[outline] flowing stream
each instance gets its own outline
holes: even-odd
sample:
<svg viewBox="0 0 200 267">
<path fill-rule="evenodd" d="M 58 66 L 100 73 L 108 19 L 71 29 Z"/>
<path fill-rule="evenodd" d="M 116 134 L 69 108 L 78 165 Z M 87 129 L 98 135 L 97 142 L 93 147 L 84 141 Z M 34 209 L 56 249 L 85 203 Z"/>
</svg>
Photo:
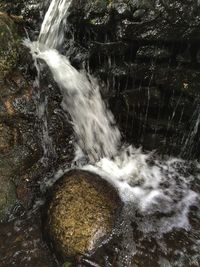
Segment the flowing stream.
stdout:
<svg viewBox="0 0 200 267">
<path fill-rule="evenodd" d="M 199 219 L 200 215 L 199 206 L 199 193 L 198 188 L 200 177 L 200 167 L 198 163 L 194 162 L 186 162 L 181 159 L 168 157 L 161 159 L 154 153 L 143 153 L 141 149 L 136 149 L 133 145 L 122 144 L 120 132 L 116 125 L 115 120 L 112 114 L 107 108 L 101 97 L 100 90 L 97 80 L 84 70 L 78 71 L 71 65 L 69 60 L 64 55 L 60 54 L 59 49 L 63 43 L 66 24 L 66 20 L 71 0 L 52 0 L 41 27 L 41 31 L 37 42 L 30 43 L 29 41 L 24 42 L 30 49 L 33 56 L 36 60 L 43 60 L 50 70 L 56 83 L 59 87 L 63 96 L 62 107 L 66 114 L 70 114 L 71 121 L 76 137 L 76 143 L 77 151 L 75 159 L 80 168 L 96 172 L 113 184 L 119 191 L 120 196 L 127 205 L 128 211 L 126 215 L 129 219 L 129 223 L 134 221 L 137 225 L 137 230 L 144 236 L 148 236 L 157 240 L 158 247 L 162 252 L 156 261 L 155 267 L 158 266 L 164 267 L 169 266 L 199 266 L 200 258 L 199 248 L 200 241 L 199 234 L 199 230 L 194 231 L 189 215 L 191 207 L 196 209 L 195 218 Z M 173 255 L 170 260 L 165 257 L 168 252 L 168 246 L 162 237 L 166 234 L 175 232 L 180 230 L 188 232 L 190 247 L 184 245 L 184 252 L 179 249 L 169 252 Z M 129 265 L 132 257 L 141 251 L 131 239 L 131 234 L 126 240 L 126 247 L 124 256 L 120 266 L 137 266 L 136 261 L 133 265 Z M 82 157 L 86 158 L 88 163 L 84 165 L 80 163 Z M 189 253 L 194 256 L 187 261 Z M 144 263 L 141 267 L 152 266 Z M 127 231 L 131 231 L 127 223 Z M 183 265 L 188 261 L 190 265 Z"/>
</svg>

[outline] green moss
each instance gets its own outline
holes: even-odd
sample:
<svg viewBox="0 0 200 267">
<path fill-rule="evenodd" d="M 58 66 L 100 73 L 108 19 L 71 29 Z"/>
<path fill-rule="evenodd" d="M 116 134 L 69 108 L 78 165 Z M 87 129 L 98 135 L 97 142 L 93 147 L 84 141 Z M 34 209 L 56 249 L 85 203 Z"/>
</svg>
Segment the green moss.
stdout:
<svg viewBox="0 0 200 267">
<path fill-rule="evenodd" d="M 71 267 L 72 265 L 73 264 L 69 262 L 65 262 L 62 266 L 63 267 Z"/>
<path fill-rule="evenodd" d="M 64 259 L 70 257 L 90 252 L 98 246 L 103 239 L 110 234 L 116 222 L 117 217 L 122 205 L 121 201 L 116 190 L 109 184 L 98 176 L 86 171 L 76 170 L 70 172 L 60 179 L 57 185 L 55 186 L 51 201 L 49 202 L 47 210 L 47 222 L 45 223 L 48 233 L 54 244 L 57 251 L 62 255 Z"/>
</svg>

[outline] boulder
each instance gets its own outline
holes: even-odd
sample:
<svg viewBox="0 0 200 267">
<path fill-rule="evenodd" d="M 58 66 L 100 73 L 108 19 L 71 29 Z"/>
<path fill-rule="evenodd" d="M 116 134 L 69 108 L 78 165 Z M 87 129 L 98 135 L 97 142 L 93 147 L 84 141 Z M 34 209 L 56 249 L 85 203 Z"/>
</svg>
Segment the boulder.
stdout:
<svg viewBox="0 0 200 267">
<path fill-rule="evenodd" d="M 94 251 L 102 241 L 109 237 L 117 221 L 122 204 L 117 192 L 109 183 L 97 175 L 87 171 L 77 170 L 73 170 L 62 177 L 54 187 L 48 203 L 47 216 L 45 223 L 46 230 L 50 238 L 54 245 L 54 248 L 63 259 L 70 257 L 77 256 L 81 254 L 90 253 Z"/>
</svg>

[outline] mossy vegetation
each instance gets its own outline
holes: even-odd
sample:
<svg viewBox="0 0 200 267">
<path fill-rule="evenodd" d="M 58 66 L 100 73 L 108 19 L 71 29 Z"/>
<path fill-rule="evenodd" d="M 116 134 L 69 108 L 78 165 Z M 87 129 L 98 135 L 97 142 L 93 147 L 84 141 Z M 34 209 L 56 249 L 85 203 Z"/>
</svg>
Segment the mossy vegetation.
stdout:
<svg viewBox="0 0 200 267">
<path fill-rule="evenodd" d="M 96 248 L 101 241 L 110 234 L 116 222 L 120 210 L 122 206 L 120 199 L 116 190 L 112 186 L 95 174 L 85 171 L 76 170 L 68 173 L 62 178 L 55 187 L 48 209 L 47 216 L 47 222 L 45 223 L 48 233 L 52 240 L 58 253 L 63 256 L 64 259 L 86 253 L 89 253 Z"/>
</svg>

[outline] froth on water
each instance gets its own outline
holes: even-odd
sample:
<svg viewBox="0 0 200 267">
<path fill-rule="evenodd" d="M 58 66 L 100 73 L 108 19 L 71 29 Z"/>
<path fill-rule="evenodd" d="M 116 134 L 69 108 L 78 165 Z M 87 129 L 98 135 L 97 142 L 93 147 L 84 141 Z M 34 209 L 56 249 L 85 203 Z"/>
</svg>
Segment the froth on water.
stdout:
<svg viewBox="0 0 200 267">
<path fill-rule="evenodd" d="M 185 161 L 180 159 L 168 157 L 165 159 L 161 159 L 153 153 L 144 154 L 140 149 L 136 149 L 131 146 L 127 148 L 122 148 L 118 156 L 114 157 L 114 159 L 103 158 L 93 165 L 84 166 L 83 168 L 97 173 L 112 183 L 118 189 L 121 196 L 125 203 L 131 203 L 134 210 L 136 209 L 141 215 L 152 216 L 160 214 L 159 219 L 152 224 L 147 220 L 140 224 L 141 231 L 146 232 L 164 233 L 170 231 L 175 228 L 183 228 L 187 230 L 190 230 L 189 216 L 188 216 L 191 206 L 197 206 L 200 199 L 197 185 L 200 181 L 200 168 L 199 164 Z"/>
</svg>

